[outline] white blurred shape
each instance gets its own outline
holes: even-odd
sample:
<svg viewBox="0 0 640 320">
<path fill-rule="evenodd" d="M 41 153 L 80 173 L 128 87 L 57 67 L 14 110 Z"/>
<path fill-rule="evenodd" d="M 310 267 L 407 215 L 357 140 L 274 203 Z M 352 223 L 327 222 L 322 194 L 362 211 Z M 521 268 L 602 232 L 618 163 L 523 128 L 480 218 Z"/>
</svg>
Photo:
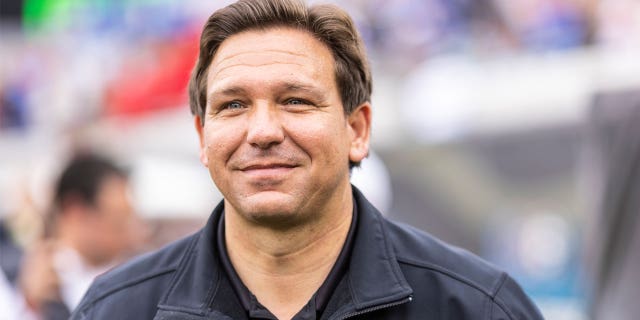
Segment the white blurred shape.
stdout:
<svg viewBox="0 0 640 320">
<path fill-rule="evenodd" d="M 138 211 L 142 216 L 150 218 L 161 218 L 165 217 L 176 218 L 196 218 L 207 217 L 213 208 L 222 198 L 211 180 L 207 170 L 197 162 L 171 160 L 166 157 L 150 157 L 146 156 L 139 159 L 134 162 L 131 180 L 134 194 L 134 202 Z"/>
<path fill-rule="evenodd" d="M 392 200 L 392 192 L 390 176 L 385 164 L 374 152 L 370 152 L 369 157 L 362 161 L 360 167 L 352 169 L 351 179 L 351 183 L 358 188 L 375 207 L 383 213 L 390 211 Z"/>
<path fill-rule="evenodd" d="M 403 108 L 398 109 L 403 113 L 403 120 L 408 123 L 416 136 L 424 140 L 449 140 L 463 133 L 472 114 L 470 111 L 473 106 L 473 97 L 471 91 L 474 85 L 477 72 L 472 64 L 465 59 L 455 57 L 432 60 L 421 67 L 410 77 L 403 91 L 401 104 Z"/>
<path fill-rule="evenodd" d="M 568 263 L 570 250 L 569 239 L 570 229 L 568 223 L 559 215 L 548 213 L 540 213 L 532 216 L 524 220 L 518 241 L 518 248 L 519 258 L 525 271 L 529 274 L 539 278 L 553 278 L 563 271 L 564 266 Z"/>
</svg>

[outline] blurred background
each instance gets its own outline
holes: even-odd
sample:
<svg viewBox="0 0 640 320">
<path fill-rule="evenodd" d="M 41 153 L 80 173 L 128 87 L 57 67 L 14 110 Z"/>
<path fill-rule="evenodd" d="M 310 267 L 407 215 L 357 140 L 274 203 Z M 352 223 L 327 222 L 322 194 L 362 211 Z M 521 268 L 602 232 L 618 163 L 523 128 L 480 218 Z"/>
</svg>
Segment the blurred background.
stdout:
<svg viewBox="0 0 640 320">
<path fill-rule="evenodd" d="M 333 0 L 352 14 L 366 43 L 374 74 L 373 154 L 354 175 L 353 180 L 390 218 L 412 224 L 449 242 L 469 249 L 511 273 L 534 299 L 548 319 L 631 319 L 637 314 L 640 277 L 634 271 L 640 264 L 640 199 L 640 89 L 640 1 L 631 0 Z M 145 249 L 156 247 L 198 229 L 221 197 L 198 159 L 198 143 L 187 101 L 186 84 L 196 56 L 199 32 L 209 13 L 231 1 L 171 0 L 0 0 L 0 217 L 8 231 L 8 240 L 24 251 L 43 236 L 52 196 L 52 186 L 66 162 L 77 152 L 100 152 L 130 169 L 131 195 L 135 210 L 150 230 Z"/>
</svg>

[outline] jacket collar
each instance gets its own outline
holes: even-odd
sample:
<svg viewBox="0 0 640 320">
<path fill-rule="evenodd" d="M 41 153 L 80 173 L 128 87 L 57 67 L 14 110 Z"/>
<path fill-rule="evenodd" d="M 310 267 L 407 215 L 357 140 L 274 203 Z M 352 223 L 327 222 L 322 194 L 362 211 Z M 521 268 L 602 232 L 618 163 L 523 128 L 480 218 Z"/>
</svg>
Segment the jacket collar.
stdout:
<svg viewBox="0 0 640 320">
<path fill-rule="evenodd" d="M 353 187 L 354 197 L 358 204 L 359 218 L 356 236 L 349 271 L 350 285 L 356 309 L 359 310 L 404 299 L 412 294 L 412 290 L 401 271 L 395 255 L 395 251 L 386 233 L 384 219 L 380 213 L 364 196 L 357 188 Z"/>
<path fill-rule="evenodd" d="M 351 259 L 347 273 L 353 304 L 352 308 L 358 311 L 364 309 L 401 300 L 411 295 L 412 290 L 401 272 L 393 247 L 386 234 L 383 217 L 366 199 L 358 189 L 353 187 L 354 198 L 357 203 L 358 221 Z M 221 305 L 220 300 L 229 299 L 229 294 L 222 294 L 228 290 L 229 283 L 223 283 L 223 269 L 220 264 L 215 241 L 216 226 L 224 210 L 223 201 L 214 210 L 204 228 L 199 232 L 186 253 L 168 292 L 157 307 L 167 313 L 184 312 L 196 317 L 208 314 L 212 305 Z M 233 301 L 238 308 L 242 308 L 238 301 Z"/>
<path fill-rule="evenodd" d="M 167 293 L 160 301 L 158 308 L 172 313 L 181 312 L 193 315 L 205 315 L 220 285 L 223 270 L 218 257 L 215 234 L 217 223 L 225 209 L 222 200 L 213 211 L 203 229 L 196 233 L 178 268 Z"/>
</svg>

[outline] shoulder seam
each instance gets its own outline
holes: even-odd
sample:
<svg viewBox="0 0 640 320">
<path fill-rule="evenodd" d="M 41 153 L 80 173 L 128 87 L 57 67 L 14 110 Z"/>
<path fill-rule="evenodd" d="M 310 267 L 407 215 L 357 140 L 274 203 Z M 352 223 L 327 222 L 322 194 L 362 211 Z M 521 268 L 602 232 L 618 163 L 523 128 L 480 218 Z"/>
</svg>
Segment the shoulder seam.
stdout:
<svg viewBox="0 0 640 320">
<path fill-rule="evenodd" d="M 455 280 L 463 283 L 483 293 L 492 303 L 492 305 L 497 305 L 511 320 L 515 319 L 515 317 L 499 298 L 498 295 L 499 291 L 503 288 L 508 276 L 505 272 L 501 272 L 498 280 L 496 283 L 495 288 L 489 291 L 473 281 L 439 266 L 428 263 L 415 261 L 407 258 L 397 257 L 398 261 L 402 263 L 432 270 L 445 275 Z M 494 314 L 492 310 L 490 314 Z"/>
<path fill-rule="evenodd" d="M 170 283 L 165 293 L 160 299 L 158 303 L 164 303 L 167 299 L 167 298 L 174 290 L 178 280 L 182 275 L 185 271 L 184 265 L 188 262 L 191 255 L 199 239 L 202 235 L 202 230 L 197 233 L 197 236 L 195 236 L 188 242 L 187 247 L 184 253 L 181 257 L 176 268 L 177 273 Z"/>
<path fill-rule="evenodd" d="M 510 318 L 508 319 L 515 319 L 515 317 L 512 313 L 506 306 L 501 299 L 499 299 L 498 295 L 499 291 L 503 288 L 508 276 L 505 272 L 503 272 L 499 281 L 496 287 L 495 291 L 491 297 L 491 299 L 494 303 L 496 305 Z M 493 310 L 492 313 L 493 315 Z"/>
<path fill-rule="evenodd" d="M 167 274 L 178 271 L 181 262 L 188 253 L 189 250 L 185 250 L 187 251 L 180 254 L 180 259 L 163 268 L 159 268 L 139 275 L 135 278 L 126 280 L 112 287 L 108 286 L 103 289 L 99 288 L 99 279 L 94 280 L 89 289 L 86 293 L 81 304 L 76 307 L 77 312 L 85 316 L 98 302 L 119 291 Z M 164 250 L 168 250 L 169 247 L 175 247 L 180 242 L 185 241 L 187 244 L 187 248 L 191 248 L 191 243 L 197 238 L 194 234 L 173 243 L 157 251 L 137 257 L 141 259 L 146 256 L 145 260 Z M 99 291 L 92 299 L 88 296 L 94 291 Z M 122 266 L 126 266 L 125 262 Z"/>
<path fill-rule="evenodd" d="M 152 273 L 143 275 L 135 279 L 125 282 L 118 286 L 116 286 L 108 290 L 97 296 L 88 303 L 82 309 L 86 309 L 93 305 L 97 302 L 116 292 L 138 284 L 146 281 L 153 278 L 169 273 L 174 272 L 177 268 L 174 266 L 159 270 Z"/>
<path fill-rule="evenodd" d="M 507 277 L 506 273 L 502 272 L 500 277 L 494 289 L 492 291 L 494 292 L 491 294 L 491 298 L 494 299 L 501 288 L 504 284 L 507 278 Z"/>
<path fill-rule="evenodd" d="M 434 264 L 422 262 L 400 257 L 397 257 L 398 261 L 401 263 L 412 265 L 418 267 L 426 268 L 445 275 L 455 280 L 463 283 L 469 286 L 474 288 L 489 297 L 493 299 L 492 293 L 477 283 L 471 280 L 451 271 Z"/>
</svg>

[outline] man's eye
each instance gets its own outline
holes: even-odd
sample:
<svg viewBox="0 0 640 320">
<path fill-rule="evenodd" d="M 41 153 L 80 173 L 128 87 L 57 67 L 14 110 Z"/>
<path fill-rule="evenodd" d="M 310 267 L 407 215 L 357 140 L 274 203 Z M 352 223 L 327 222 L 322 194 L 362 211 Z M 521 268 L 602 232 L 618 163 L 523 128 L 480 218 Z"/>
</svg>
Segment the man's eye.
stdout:
<svg viewBox="0 0 640 320">
<path fill-rule="evenodd" d="M 243 107 L 244 106 L 240 103 L 236 101 L 232 101 L 234 102 L 227 103 L 225 106 L 225 109 L 239 109 Z"/>
<path fill-rule="evenodd" d="M 296 98 L 291 98 L 293 99 L 288 99 L 286 102 L 286 104 L 293 105 L 310 105 L 311 103 L 305 100 Z"/>
</svg>

